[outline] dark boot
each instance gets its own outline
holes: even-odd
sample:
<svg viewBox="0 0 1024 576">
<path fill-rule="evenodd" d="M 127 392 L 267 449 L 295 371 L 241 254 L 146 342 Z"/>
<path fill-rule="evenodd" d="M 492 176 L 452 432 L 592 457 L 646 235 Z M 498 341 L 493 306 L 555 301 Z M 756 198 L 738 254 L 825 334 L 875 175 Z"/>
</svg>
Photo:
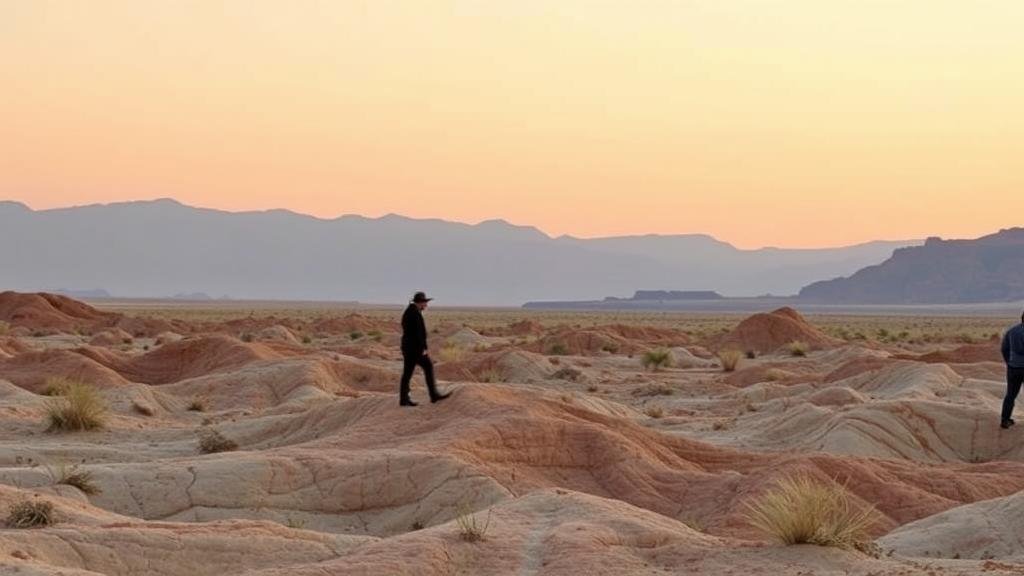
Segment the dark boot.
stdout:
<svg viewBox="0 0 1024 576">
<path fill-rule="evenodd" d="M 451 392 L 444 393 L 438 393 L 430 399 L 432 403 L 436 403 L 441 401 L 451 396 Z"/>
<path fill-rule="evenodd" d="M 414 402 L 409 398 L 404 398 L 400 400 L 400 406 L 405 407 L 413 407 L 418 406 L 418 403 Z"/>
<path fill-rule="evenodd" d="M 1015 421 L 1011 418 L 1011 419 L 1002 420 L 1000 426 L 1003 429 L 1007 429 L 1015 425 Z"/>
</svg>

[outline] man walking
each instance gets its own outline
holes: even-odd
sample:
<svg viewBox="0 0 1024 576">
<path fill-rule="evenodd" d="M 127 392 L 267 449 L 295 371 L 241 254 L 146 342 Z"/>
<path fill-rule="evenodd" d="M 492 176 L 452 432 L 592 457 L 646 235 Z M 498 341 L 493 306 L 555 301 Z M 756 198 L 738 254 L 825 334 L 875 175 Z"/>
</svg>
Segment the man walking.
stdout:
<svg viewBox="0 0 1024 576">
<path fill-rule="evenodd" d="M 1021 323 L 1009 329 L 1004 336 L 1001 349 L 1002 355 L 1007 367 L 1007 390 L 1004 398 L 1001 417 L 1001 428 L 1006 429 L 1015 424 L 1014 420 L 1011 418 L 1015 402 L 1024 380 L 1024 314 L 1022 314 Z"/>
<path fill-rule="evenodd" d="M 422 313 L 433 298 L 427 298 L 424 292 L 417 292 L 403 314 L 402 321 L 403 332 L 401 346 L 404 364 L 400 385 L 400 406 L 418 406 L 410 397 L 410 383 L 415 368 L 418 364 L 423 370 L 431 402 L 438 402 L 448 397 L 451 393 L 438 393 L 436 386 L 432 361 L 429 355 L 427 343 L 427 332 Z"/>
</svg>

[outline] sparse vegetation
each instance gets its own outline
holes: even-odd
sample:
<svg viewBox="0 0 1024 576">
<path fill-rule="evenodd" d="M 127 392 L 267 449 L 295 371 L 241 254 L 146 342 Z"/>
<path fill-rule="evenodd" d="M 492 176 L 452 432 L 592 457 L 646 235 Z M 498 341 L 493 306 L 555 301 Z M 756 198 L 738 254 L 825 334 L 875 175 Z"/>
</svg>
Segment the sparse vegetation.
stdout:
<svg viewBox="0 0 1024 576">
<path fill-rule="evenodd" d="M 207 403 L 202 397 L 196 396 L 191 399 L 188 405 L 187 409 L 190 411 L 205 412 L 207 409 Z"/>
<path fill-rule="evenodd" d="M 4 321 L 0 321 L 0 336 L 5 335 L 8 333 L 9 329 L 9 325 L 8 323 Z"/>
<path fill-rule="evenodd" d="M 858 509 L 849 493 L 844 487 L 833 482 L 823 483 L 806 474 L 799 474 L 778 480 L 775 486 L 753 501 L 747 503 L 748 519 L 753 526 L 787 544 L 811 544 L 848 549 L 866 550 L 870 541 L 869 531 L 879 518 L 877 511 L 871 506 Z"/>
<path fill-rule="evenodd" d="M 465 349 L 453 343 L 448 343 L 441 347 L 439 354 L 439 359 L 444 362 L 457 362 L 463 360 L 466 355 Z"/>
<path fill-rule="evenodd" d="M 9 514 L 5 523 L 10 528 L 22 529 L 49 526 L 54 523 L 54 514 L 53 505 L 51 502 L 40 500 L 23 500 L 13 504 L 9 507 Z"/>
<path fill-rule="evenodd" d="M 55 385 L 53 389 L 53 398 L 47 401 L 45 406 L 48 425 L 48 431 L 73 431 L 92 430 L 100 428 L 104 425 L 107 409 L 104 402 L 95 388 L 85 383 L 68 380 Z"/>
<path fill-rule="evenodd" d="M 601 348 L 601 350 L 610 354 L 617 354 L 619 350 L 618 346 L 614 344 L 604 344 Z"/>
<path fill-rule="evenodd" d="M 809 350 L 809 346 L 805 343 L 801 341 L 794 341 L 789 344 L 788 349 L 791 355 L 795 357 L 805 357 Z"/>
<path fill-rule="evenodd" d="M 657 383 L 653 383 L 633 391 L 632 394 L 635 396 L 669 396 L 674 394 L 675 390 L 666 383 L 659 382 Z"/>
<path fill-rule="evenodd" d="M 225 437 L 216 429 L 204 429 L 199 432 L 199 448 L 201 453 L 208 454 L 231 451 L 238 449 L 237 443 Z"/>
<path fill-rule="evenodd" d="M 505 381 L 500 371 L 495 368 L 489 368 L 479 372 L 476 376 L 476 381 L 483 383 L 499 383 Z"/>
<path fill-rule="evenodd" d="M 644 368 L 655 371 L 672 366 L 673 359 L 670 351 L 663 349 L 658 349 L 645 352 L 640 360 Z"/>
<path fill-rule="evenodd" d="M 488 510 L 487 515 L 484 521 L 480 522 L 477 517 L 468 506 L 460 506 L 456 520 L 459 531 L 459 536 L 463 541 L 470 542 L 478 542 L 484 540 L 489 527 L 492 512 Z"/>
<path fill-rule="evenodd" d="M 662 418 L 665 414 L 664 408 L 658 405 L 652 405 L 645 408 L 644 413 L 649 417 L 656 419 Z"/>
<path fill-rule="evenodd" d="M 103 491 L 94 483 L 92 472 L 80 469 L 77 465 L 70 466 L 62 465 L 55 469 L 51 469 L 51 475 L 55 480 L 56 484 L 68 485 L 77 488 L 84 493 L 88 495 L 94 495 L 99 494 Z"/>
<path fill-rule="evenodd" d="M 368 332 L 368 336 L 373 340 L 378 342 L 382 340 L 384 334 L 379 330 L 372 330 Z"/>
<path fill-rule="evenodd" d="M 299 519 L 289 516 L 286 521 L 285 525 L 289 528 L 294 529 L 305 529 L 306 523 L 305 519 Z"/>
<path fill-rule="evenodd" d="M 361 331 L 356 330 L 349 333 L 349 335 L 350 339 L 354 341 L 357 340 L 361 339 L 364 335 Z"/>
<path fill-rule="evenodd" d="M 250 343 L 254 341 L 254 335 L 250 333 L 243 333 L 240 338 L 243 342 Z"/>
<path fill-rule="evenodd" d="M 307 334 L 302 336 L 302 340 L 301 340 L 303 344 L 311 344 L 313 341 L 312 337 Z"/>
<path fill-rule="evenodd" d="M 723 350 L 718 353 L 718 358 L 724 372 L 731 372 L 735 371 L 742 357 L 742 353 L 737 350 Z"/>
<path fill-rule="evenodd" d="M 575 382 L 582 376 L 582 372 L 578 369 L 570 366 L 565 366 L 554 372 L 551 376 L 552 379 L 561 380 L 565 380 Z"/>
<path fill-rule="evenodd" d="M 548 354 L 550 355 L 557 356 L 568 355 L 569 351 L 567 346 L 561 342 L 554 342 L 548 349 Z"/>
<path fill-rule="evenodd" d="M 756 351 L 751 349 L 752 350 L 747 350 L 745 353 L 745 357 L 748 359 L 756 359 L 757 355 Z"/>
</svg>

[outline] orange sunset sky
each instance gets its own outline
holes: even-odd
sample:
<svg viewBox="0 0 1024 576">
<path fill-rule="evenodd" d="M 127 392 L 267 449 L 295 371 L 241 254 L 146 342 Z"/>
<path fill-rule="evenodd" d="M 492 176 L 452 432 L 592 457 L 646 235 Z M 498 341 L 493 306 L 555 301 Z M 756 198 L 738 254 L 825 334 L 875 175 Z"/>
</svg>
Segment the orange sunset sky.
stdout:
<svg viewBox="0 0 1024 576">
<path fill-rule="evenodd" d="M 171 196 L 189 204 L 234 210 L 282 207 L 319 216 L 399 214 L 473 222 L 496 217 L 536 226 L 550 234 L 707 233 L 740 246 L 833 246 L 875 239 L 976 236 L 1021 223 L 1024 195 L 1024 2 L 1017 0 L 639 0 L 633 1 L 567 0 L 106 1 L 0 0 L 0 196 L 41 208 Z"/>
</svg>

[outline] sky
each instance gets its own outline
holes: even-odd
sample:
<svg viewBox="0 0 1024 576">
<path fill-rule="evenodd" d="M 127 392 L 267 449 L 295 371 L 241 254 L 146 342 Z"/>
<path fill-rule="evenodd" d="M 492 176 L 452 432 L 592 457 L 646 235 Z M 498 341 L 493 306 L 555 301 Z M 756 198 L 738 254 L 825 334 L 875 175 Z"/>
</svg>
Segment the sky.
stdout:
<svg viewBox="0 0 1024 576">
<path fill-rule="evenodd" d="M 19 200 L 36 209 L 170 196 L 188 204 L 232 210 L 283 208 L 319 216 L 400 214 L 472 222 L 496 218 L 580 237 L 655 233 L 708 233 L 743 248 L 839 246 L 877 239 L 975 237 L 1021 223 L 1017 211 L 1024 203 L 1024 3 L 1017 0 L 491 0 L 218 1 L 214 0 L 0 0 L 0 199 Z"/>
</svg>

